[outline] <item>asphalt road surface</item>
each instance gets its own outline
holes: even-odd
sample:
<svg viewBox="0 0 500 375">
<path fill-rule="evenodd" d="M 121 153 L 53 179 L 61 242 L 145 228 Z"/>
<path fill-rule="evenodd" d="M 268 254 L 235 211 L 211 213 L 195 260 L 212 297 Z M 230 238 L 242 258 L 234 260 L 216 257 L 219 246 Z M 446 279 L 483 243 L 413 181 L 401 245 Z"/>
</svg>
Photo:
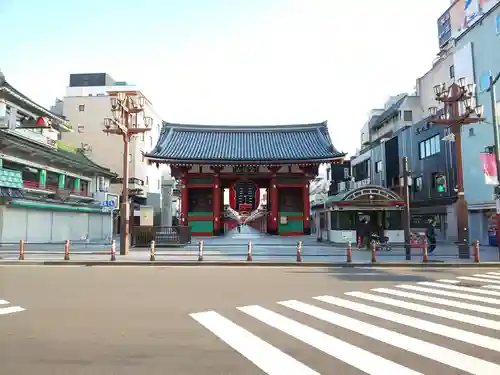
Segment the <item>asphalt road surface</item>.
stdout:
<svg viewBox="0 0 500 375">
<path fill-rule="evenodd" d="M 500 374 L 500 269 L 429 269 L 353 269 L 229 267 L 58 267 L 0 266 L 0 373 L 22 375 L 84 374 L 257 375 L 370 374 L 375 375 L 458 374 Z"/>
</svg>

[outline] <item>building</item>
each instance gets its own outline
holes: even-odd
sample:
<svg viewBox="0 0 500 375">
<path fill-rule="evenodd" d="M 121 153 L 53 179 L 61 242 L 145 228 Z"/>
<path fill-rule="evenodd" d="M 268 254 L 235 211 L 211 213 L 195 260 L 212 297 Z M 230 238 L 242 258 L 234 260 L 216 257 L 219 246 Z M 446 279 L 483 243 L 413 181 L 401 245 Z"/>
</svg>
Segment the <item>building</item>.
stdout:
<svg viewBox="0 0 500 375">
<path fill-rule="evenodd" d="M 473 0 L 465 11 L 463 1 L 456 2 L 439 18 L 438 29 L 440 33 L 440 43 L 444 49 L 453 47 L 454 71 L 456 78 L 465 77 L 469 83 L 475 83 L 477 91 L 477 105 L 484 105 L 484 122 L 462 127 L 462 145 L 465 199 L 468 203 L 469 215 L 469 231 L 471 239 L 478 239 L 482 245 L 488 244 L 488 224 L 495 213 L 494 186 L 486 184 L 480 157 L 486 148 L 493 145 L 493 129 L 491 125 L 492 111 L 489 93 L 485 91 L 488 87 L 490 74 L 494 76 L 500 71 L 500 38 L 500 0 L 481 1 Z M 500 93 L 497 84 L 496 93 L 498 100 Z"/>
<path fill-rule="evenodd" d="M 112 116 L 108 91 L 121 91 L 143 96 L 142 92 L 135 86 L 124 82 L 117 82 L 105 73 L 95 73 L 93 74 L 70 74 L 70 84 L 67 88 L 65 98 L 56 102 L 55 106 L 74 126 L 74 132 L 62 134 L 63 141 L 76 147 L 87 147 L 89 151 L 89 157 L 96 162 L 108 168 L 119 176 L 111 182 L 110 191 L 116 194 L 121 194 L 122 187 L 120 178 L 123 174 L 123 140 L 118 136 L 106 136 L 103 132 L 103 119 Z M 146 106 L 144 110 L 144 115 L 153 118 L 153 125 L 150 131 L 140 136 L 132 138 L 130 145 L 130 155 L 129 188 L 135 205 L 134 214 L 137 222 L 139 215 L 138 209 L 141 205 L 154 207 L 154 225 L 172 226 L 172 215 L 162 214 L 163 206 L 167 213 L 171 211 L 171 196 L 162 194 L 162 190 L 168 192 L 169 188 L 163 189 L 163 185 L 173 186 L 170 176 L 169 169 L 165 167 L 159 168 L 144 163 L 143 153 L 149 152 L 156 144 L 160 135 L 163 122 L 160 116 L 154 109 L 150 101 L 146 99 Z"/>
<path fill-rule="evenodd" d="M 318 173 L 319 165 L 342 161 L 345 154 L 337 151 L 333 146 L 328 131 L 326 122 L 317 124 L 270 126 L 214 126 L 175 124 L 166 124 L 155 148 L 145 156 L 151 164 L 164 163 L 170 165 L 175 176 L 180 177 L 181 201 L 181 224 L 190 226 L 193 235 L 213 236 L 223 234 L 226 227 L 224 211 L 223 191 L 228 188 L 230 199 L 230 208 L 243 216 L 243 212 L 260 223 L 252 226 L 270 234 L 288 235 L 311 234 L 309 183 Z M 257 217 L 251 214 L 260 208 L 260 189 L 267 189 L 266 196 L 267 212 L 262 210 Z"/>
<path fill-rule="evenodd" d="M 118 196 L 107 193 L 107 187 L 116 174 L 90 160 L 87 156 L 85 148 L 73 148 L 58 140 L 60 133 L 72 131 L 71 126 L 64 118 L 44 108 L 16 89 L 0 73 L 0 244 L 24 241 L 39 243 L 88 240 L 93 241 L 111 240 L 112 232 L 112 207 L 118 207 Z M 111 211 L 101 207 L 103 203 L 111 207 Z"/>
<path fill-rule="evenodd" d="M 399 179 L 399 163 L 390 163 L 386 160 L 394 153 L 386 144 L 400 130 L 412 126 L 415 122 L 419 121 L 426 115 L 420 104 L 420 100 L 418 96 L 405 94 L 400 94 L 389 99 L 383 109 L 372 110 L 367 122 L 363 126 L 361 133 L 361 137 L 362 143 L 361 148 L 351 160 L 352 175 L 354 179 L 354 183 L 352 187 L 355 188 L 366 185 L 393 186 Z M 386 165 L 391 168 L 385 168 Z"/>
</svg>

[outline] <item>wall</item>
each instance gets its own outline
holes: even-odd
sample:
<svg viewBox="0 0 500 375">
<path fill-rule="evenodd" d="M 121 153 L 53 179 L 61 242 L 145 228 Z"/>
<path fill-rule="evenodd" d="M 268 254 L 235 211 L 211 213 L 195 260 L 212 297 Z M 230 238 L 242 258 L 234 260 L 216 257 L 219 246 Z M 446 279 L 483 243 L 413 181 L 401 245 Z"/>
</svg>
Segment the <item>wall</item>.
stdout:
<svg viewBox="0 0 500 375">
<path fill-rule="evenodd" d="M 465 49 L 468 43 L 472 43 L 473 63 L 473 69 L 471 73 L 477 85 L 478 94 L 476 102 L 484 106 L 484 115 L 487 120 L 483 123 L 464 126 L 462 130 L 463 138 L 463 157 L 465 197 L 469 204 L 469 208 L 480 205 L 489 204 L 493 208 L 493 185 L 485 185 L 480 157 L 480 153 L 484 152 L 484 148 L 493 144 L 493 130 L 491 124 L 491 118 L 492 112 L 490 104 L 489 93 L 485 92 L 479 83 L 481 76 L 485 76 L 491 69 L 494 76 L 499 72 L 500 50 L 500 36 L 496 31 L 496 17 L 500 15 L 500 8 L 495 10 L 472 28 L 457 41 L 456 49 Z M 500 93 L 497 84 L 497 98 Z M 474 135 L 469 136 L 472 128 Z M 461 63 L 466 64 L 467 60 Z"/>
<path fill-rule="evenodd" d="M 428 111 L 428 108 L 433 107 L 438 107 L 443 106 L 435 100 L 434 86 L 443 82 L 448 85 L 453 82 L 453 74 L 449 74 L 454 72 L 454 58 L 452 52 L 443 52 L 444 56 L 435 62 L 434 63 L 432 69 L 427 72 L 426 74 L 416 80 L 416 88 L 417 94 L 420 98 L 421 106 L 424 111 Z"/>
<path fill-rule="evenodd" d="M 17 242 L 22 239 L 28 242 L 36 242 L 40 243 L 53 242 L 62 242 L 68 239 L 72 241 L 80 241 L 88 235 L 89 241 L 98 241 L 109 240 L 112 228 L 112 221 L 110 213 L 94 213 L 44 210 L 31 208 L 2 206 L 0 209 L 1 217 L 1 224 L 2 242 Z"/>
</svg>

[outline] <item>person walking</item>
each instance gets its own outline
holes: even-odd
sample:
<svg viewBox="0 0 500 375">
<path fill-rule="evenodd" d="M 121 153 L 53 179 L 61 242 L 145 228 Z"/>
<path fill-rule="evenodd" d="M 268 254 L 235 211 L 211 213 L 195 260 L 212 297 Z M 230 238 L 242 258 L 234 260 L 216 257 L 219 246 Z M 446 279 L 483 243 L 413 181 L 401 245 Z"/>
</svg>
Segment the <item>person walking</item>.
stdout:
<svg viewBox="0 0 500 375">
<path fill-rule="evenodd" d="M 433 253 L 436 248 L 436 242 L 435 221 L 432 219 L 428 219 L 428 224 L 426 230 L 426 235 L 428 242 L 429 245 L 428 250 L 428 254 L 429 254 Z"/>
</svg>

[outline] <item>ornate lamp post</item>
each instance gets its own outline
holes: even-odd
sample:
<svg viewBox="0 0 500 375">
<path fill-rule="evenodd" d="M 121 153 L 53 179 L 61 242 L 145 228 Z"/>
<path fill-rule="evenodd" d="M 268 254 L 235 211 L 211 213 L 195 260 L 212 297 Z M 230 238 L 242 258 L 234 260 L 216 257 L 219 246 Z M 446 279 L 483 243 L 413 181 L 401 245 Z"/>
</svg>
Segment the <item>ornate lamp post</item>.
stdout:
<svg viewBox="0 0 500 375">
<path fill-rule="evenodd" d="M 444 107 L 442 112 L 438 117 L 438 111 L 437 107 L 433 107 L 429 108 L 430 115 L 434 117 L 428 122 L 435 124 L 442 125 L 449 127 L 453 135 L 455 141 L 457 172 L 457 178 L 455 191 L 457 192 L 457 204 L 456 208 L 458 236 L 458 243 L 459 258 L 469 259 L 470 257 L 468 215 L 468 207 L 464 196 L 461 127 L 468 124 L 477 123 L 483 120 L 483 106 L 476 106 L 475 95 L 475 84 L 467 84 L 465 78 L 460 78 L 458 81 L 447 87 L 445 83 L 434 86 L 434 90 L 437 101 L 443 103 Z"/>
<path fill-rule="evenodd" d="M 122 199 L 120 213 L 121 220 L 120 241 L 120 255 L 127 255 L 129 250 L 129 222 L 130 218 L 129 209 L 129 193 L 128 189 L 129 175 L 129 147 L 131 138 L 136 135 L 149 131 L 152 125 L 152 118 L 145 116 L 144 110 L 145 100 L 144 96 L 138 95 L 133 95 L 123 92 L 109 92 L 113 118 L 105 118 L 103 131 L 108 134 L 122 135 L 123 140 L 123 186 Z M 138 122 L 141 117 L 143 118 L 143 126 Z"/>
</svg>

